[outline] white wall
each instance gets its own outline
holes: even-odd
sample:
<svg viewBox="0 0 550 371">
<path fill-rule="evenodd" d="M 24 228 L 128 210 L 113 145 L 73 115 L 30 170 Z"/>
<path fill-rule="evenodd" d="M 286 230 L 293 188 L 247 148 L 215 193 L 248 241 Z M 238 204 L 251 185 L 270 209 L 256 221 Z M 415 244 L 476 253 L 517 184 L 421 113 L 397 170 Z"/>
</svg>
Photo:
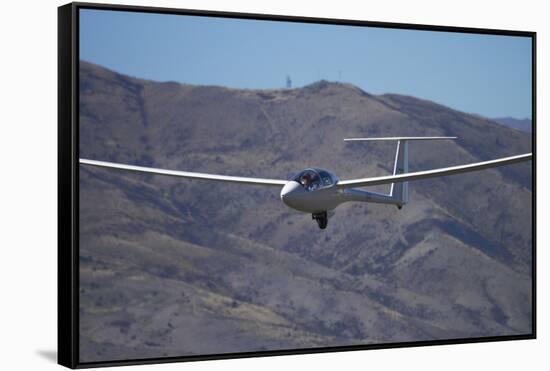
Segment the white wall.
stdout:
<svg viewBox="0 0 550 371">
<path fill-rule="evenodd" d="M 64 2 L 49 0 L 23 1 L 3 2 L 0 14 L 0 165 L 1 169 L 0 236 L 0 322 L 0 368 L 7 370 L 45 370 L 55 368 L 56 331 L 56 118 L 56 48 L 57 6 Z M 265 2 L 248 0 L 165 1 L 123 1 L 128 4 L 324 17 L 459 26 L 528 30 L 538 31 L 538 188 L 542 189 L 549 186 L 547 171 L 540 165 L 549 162 L 550 138 L 546 129 L 548 96 L 544 94 L 550 86 L 547 73 L 550 29 L 542 1 L 488 1 L 472 0 L 450 1 L 409 0 L 389 1 L 358 1 L 342 0 L 323 3 L 316 1 L 281 0 Z M 271 370 L 300 369 L 335 370 L 393 369 L 452 370 L 485 369 L 514 370 L 529 368 L 542 369 L 546 351 L 550 350 L 548 290 L 542 291 L 548 283 L 548 274 L 544 268 L 549 267 L 547 214 L 548 196 L 538 191 L 538 340 L 337 353 L 133 367 L 137 370 L 157 369 L 174 370 Z"/>
</svg>

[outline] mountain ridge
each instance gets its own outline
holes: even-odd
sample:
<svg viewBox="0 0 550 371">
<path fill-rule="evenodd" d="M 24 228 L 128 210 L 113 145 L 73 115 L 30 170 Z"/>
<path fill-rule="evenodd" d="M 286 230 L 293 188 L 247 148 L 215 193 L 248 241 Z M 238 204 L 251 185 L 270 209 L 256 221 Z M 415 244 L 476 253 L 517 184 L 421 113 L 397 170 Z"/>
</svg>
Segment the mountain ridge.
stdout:
<svg viewBox="0 0 550 371">
<path fill-rule="evenodd" d="M 520 119 L 512 117 L 499 117 L 497 118 L 493 118 L 492 120 L 508 127 L 530 133 L 532 132 L 532 120 L 528 119 L 529 118 Z"/>
</svg>

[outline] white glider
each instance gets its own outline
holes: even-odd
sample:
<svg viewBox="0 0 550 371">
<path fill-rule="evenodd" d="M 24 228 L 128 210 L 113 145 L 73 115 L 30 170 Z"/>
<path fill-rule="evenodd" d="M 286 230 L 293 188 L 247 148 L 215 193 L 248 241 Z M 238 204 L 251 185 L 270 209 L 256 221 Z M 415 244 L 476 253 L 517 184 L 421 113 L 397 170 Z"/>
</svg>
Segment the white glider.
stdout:
<svg viewBox="0 0 550 371">
<path fill-rule="evenodd" d="M 328 216 L 327 211 L 332 210 L 342 203 L 352 201 L 379 203 L 396 205 L 400 209 L 409 201 L 408 182 L 418 180 L 476 171 L 527 161 L 532 159 L 532 153 L 528 153 L 519 155 L 463 165 L 409 173 L 408 168 L 408 142 L 422 140 L 451 140 L 457 137 L 387 137 L 385 138 L 350 138 L 343 141 L 397 141 L 397 146 L 393 174 L 388 176 L 375 177 L 345 180 L 340 180 L 333 174 L 326 170 L 314 168 L 305 169 L 289 180 L 285 180 L 232 176 L 182 171 L 161 169 L 85 159 L 80 158 L 80 164 L 185 178 L 268 186 L 281 188 L 280 195 L 282 202 L 289 207 L 302 212 L 310 213 L 321 229 L 325 229 L 328 222 Z M 386 194 L 358 189 L 356 188 L 390 183 L 390 192 Z"/>
</svg>

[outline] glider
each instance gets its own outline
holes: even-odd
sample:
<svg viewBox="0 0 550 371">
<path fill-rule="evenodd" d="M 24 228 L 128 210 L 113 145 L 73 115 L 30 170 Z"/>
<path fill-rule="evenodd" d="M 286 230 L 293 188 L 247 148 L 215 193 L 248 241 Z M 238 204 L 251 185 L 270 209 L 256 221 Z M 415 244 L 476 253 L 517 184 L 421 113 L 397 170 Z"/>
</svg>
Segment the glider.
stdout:
<svg viewBox="0 0 550 371">
<path fill-rule="evenodd" d="M 85 159 L 81 158 L 80 164 L 185 178 L 275 187 L 281 188 L 280 197 L 283 203 L 293 209 L 306 213 L 310 213 L 321 229 L 326 229 L 328 221 L 328 213 L 342 203 L 351 201 L 387 204 L 395 205 L 400 209 L 409 202 L 408 182 L 418 180 L 476 171 L 527 161 L 532 159 L 532 153 L 528 153 L 519 155 L 463 165 L 408 173 L 408 147 L 409 141 L 431 140 L 451 140 L 457 137 L 386 137 L 384 138 L 355 138 L 343 139 L 347 142 L 356 141 L 397 141 L 397 147 L 392 175 L 346 180 L 340 180 L 332 173 L 324 169 L 312 168 L 305 169 L 289 180 L 270 179 L 234 176 L 170 170 Z M 390 189 L 388 194 L 363 190 L 357 188 L 383 184 L 390 184 Z"/>
</svg>

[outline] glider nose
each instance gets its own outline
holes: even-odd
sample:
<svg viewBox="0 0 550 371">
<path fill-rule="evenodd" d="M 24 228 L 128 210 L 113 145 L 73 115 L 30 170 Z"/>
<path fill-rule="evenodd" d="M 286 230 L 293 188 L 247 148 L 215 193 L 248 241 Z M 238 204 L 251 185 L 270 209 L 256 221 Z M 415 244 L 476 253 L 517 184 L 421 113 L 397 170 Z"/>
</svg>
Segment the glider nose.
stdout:
<svg viewBox="0 0 550 371">
<path fill-rule="evenodd" d="M 294 203 L 301 194 L 304 193 L 304 189 L 298 182 L 294 181 L 288 181 L 285 185 L 281 191 L 280 196 L 282 201 L 288 206 L 292 207 Z"/>
</svg>

